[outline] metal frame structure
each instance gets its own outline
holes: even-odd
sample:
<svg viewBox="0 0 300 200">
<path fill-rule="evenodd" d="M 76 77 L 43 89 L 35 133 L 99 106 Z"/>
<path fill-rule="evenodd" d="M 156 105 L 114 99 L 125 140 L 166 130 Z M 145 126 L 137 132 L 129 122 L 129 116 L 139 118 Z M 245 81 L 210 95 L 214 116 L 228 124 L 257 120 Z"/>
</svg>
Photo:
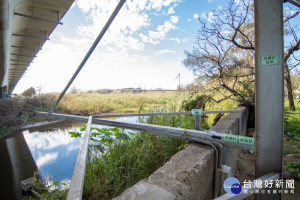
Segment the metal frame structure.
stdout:
<svg viewBox="0 0 300 200">
<path fill-rule="evenodd" d="M 62 25 L 64 24 L 61 22 L 60 21 L 60 13 L 61 12 L 57 11 L 58 20 L 56 21 L 42 18 L 35 16 L 28 15 L 16 12 L 14 12 L 14 16 L 15 15 L 28 18 L 36 20 L 48 22 Z"/>
</svg>

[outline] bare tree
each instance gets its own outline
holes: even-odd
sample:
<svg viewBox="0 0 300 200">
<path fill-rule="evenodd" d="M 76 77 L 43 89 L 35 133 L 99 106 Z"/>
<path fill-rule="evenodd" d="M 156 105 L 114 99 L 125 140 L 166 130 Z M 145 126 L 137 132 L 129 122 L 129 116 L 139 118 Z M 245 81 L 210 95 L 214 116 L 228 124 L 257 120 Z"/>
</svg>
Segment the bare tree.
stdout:
<svg viewBox="0 0 300 200">
<path fill-rule="evenodd" d="M 184 61 L 185 65 L 201 78 L 206 85 L 211 86 L 207 88 L 209 93 L 218 92 L 224 97 L 218 100 L 212 99 L 218 102 L 230 98 L 240 102 L 240 104 L 247 105 L 254 102 L 254 53 L 255 49 L 254 42 L 254 11 L 253 0 L 242 0 L 238 2 L 231 0 L 225 8 L 220 7 L 199 18 L 200 27 L 197 39 L 197 46 L 192 53 L 186 52 L 187 57 Z M 287 48 L 284 55 L 285 81 L 290 83 L 290 70 L 287 62 L 292 55 L 299 49 L 299 41 L 293 28 L 290 25 L 288 31 L 294 35 L 294 42 Z M 285 19 L 285 24 L 289 24 L 289 21 L 297 16 L 298 11 L 288 15 Z M 292 88 L 287 87 L 288 91 L 288 99 L 293 102 Z M 292 111 L 293 109 L 290 105 Z"/>
</svg>

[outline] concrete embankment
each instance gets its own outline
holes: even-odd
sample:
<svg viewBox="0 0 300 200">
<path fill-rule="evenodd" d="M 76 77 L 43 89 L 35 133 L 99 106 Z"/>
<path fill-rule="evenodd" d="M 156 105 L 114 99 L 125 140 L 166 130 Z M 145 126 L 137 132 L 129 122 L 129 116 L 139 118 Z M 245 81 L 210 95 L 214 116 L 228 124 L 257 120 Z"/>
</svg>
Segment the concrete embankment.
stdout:
<svg viewBox="0 0 300 200">
<path fill-rule="evenodd" d="M 240 152 L 240 150 L 232 149 L 227 149 L 222 161 L 223 166 L 227 166 L 225 171 L 221 173 L 217 173 L 217 177 L 215 177 L 215 154 L 213 148 L 200 144 L 191 143 L 187 145 L 184 149 L 176 154 L 162 167 L 156 171 L 146 179 L 140 181 L 132 187 L 128 189 L 119 196 L 114 199 L 117 200 L 150 200 L 154 199 L 167 200 L 192 200 L 213 199 L 214 195 L 214 184 L 219 183 L 217 189 L 219 194 L 222 194 L 222 183 L 228 176 L 232 176 L 236 168 L 237 159 Z M 231 113 L 222 119 L 214 126 L 209 130 L 225 133 L 229 133 L 237 135 L 246 135 L 247 127 L 248 112 L 246 108 L 239 107 L 242 110 L 241 119 L 238 113 Z"/>
</svg>

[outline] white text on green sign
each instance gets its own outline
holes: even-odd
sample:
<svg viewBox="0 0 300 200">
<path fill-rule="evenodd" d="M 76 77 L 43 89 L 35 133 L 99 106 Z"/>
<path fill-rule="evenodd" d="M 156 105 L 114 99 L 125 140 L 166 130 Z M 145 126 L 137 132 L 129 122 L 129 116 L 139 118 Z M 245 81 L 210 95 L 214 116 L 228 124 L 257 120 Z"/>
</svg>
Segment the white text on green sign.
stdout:
<svg viewBox="0 0 300 200">
<path fill-rule="evenodd" d="M 223 138 L 224 140 L 225 141 L 237 143 L 247 144 L 250 145 L 254 145 L 255 141 L 254 138 L 250 137 L 242 136 L 227 134 L 224 134 Z"/>
<path fill-rule="evenodd" d="M 277 65 L 279 64 L 279 55 L 263 55 L 265 56 L 261 56 L 261 64 L 262 66 Z"/>
</svg>

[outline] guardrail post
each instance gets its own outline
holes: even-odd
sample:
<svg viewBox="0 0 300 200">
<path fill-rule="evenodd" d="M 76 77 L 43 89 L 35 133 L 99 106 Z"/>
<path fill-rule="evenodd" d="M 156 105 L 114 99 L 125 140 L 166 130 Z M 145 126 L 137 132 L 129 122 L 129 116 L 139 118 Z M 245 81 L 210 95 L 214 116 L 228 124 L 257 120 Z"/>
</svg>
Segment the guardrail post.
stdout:
<svg viewBox="0 0 300 200">
<path fill-rule="evenodd" d="M 192 114 L 194 115 L 195 123 L 195 130 L 200 130 L 201 126 L 201 119 L 202 111 L 199 109 L 192 109 Z"/>
<path fill-rule="evenodd" d="M 201 126 L 200 122 L 201 124 L 201 115 L 196 115 L 194 116 L 195 120 L 195 130 L 200 130 Z"/>
<path fill-rule="evenodd" d="M 81 200 L 82 198 L 82 193 L 84 181 L 87 153 L 88 155 L 88 149 L 89 137 L 91 129 L 92 121 L 92 116 L 90 116 L 87 123 L 86 128 L 86 130 L 83 137 L 81 146 L 76 163 L 69 190 L 67 198 L 67 200 Z"/>
</svg>

